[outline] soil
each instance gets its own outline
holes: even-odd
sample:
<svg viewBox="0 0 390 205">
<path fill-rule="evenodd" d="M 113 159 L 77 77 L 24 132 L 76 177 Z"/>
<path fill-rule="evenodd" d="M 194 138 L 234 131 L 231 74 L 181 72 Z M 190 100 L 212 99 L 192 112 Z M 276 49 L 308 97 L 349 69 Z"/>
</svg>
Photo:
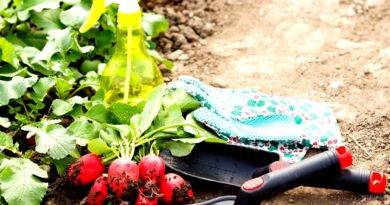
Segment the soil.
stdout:
<svg viewBox="0 0 390 205">
<path fill-rule="evenodd" d="M 216 87 L 253 88 L 265 93 L 284 96 L 296 96 L 327 103 L 331 105 L 337 118 L 347 145 L 352 150 L 354 157 L 354 168 L 378 170 L 384 171 L 389 179 L 390 169 L 390 105 L 390 34 L 390 2 L 385 0 L 308 0 L 304 1 L 258 0 L 223 0 L 205 1 L 188 0 L 173 4 L 174 10 L 180 16 L 186 9 L 180 10 L 180 5 L 184 2 L 195 5 L 212 5 L 213 10 L 202 9 L 206 13 L 200 18 L 203 23 L 211 22 L 215 26 L 211 37 L 200 36 L 194 43 L 187 40 L 191 37 L 181 30 L 173 29 L 174 33 L 184 36 L 190 46 L 163 47 L 167 44 L 160 44 L 161 48 L 171 59 L 175 60 L 176 69 L 167 80 L 173 79 L 181 75 L 192 75 Z M 304 187 L 300 187 L 274 197 L 262 204 L 390 204 L 389 188 L 386 195 L 380 197 L 356 194 L 348 192 Z M 195 192 L 201 192 L 199 198 L 203 199 L 233 192 L 221 187 L 214 187 L 206 189 L 202 186 L 195 186 Z M 175 43 L 176 39 L 167 34 L 162 41 Z M 194 16 L 185 16 L 182 24 L 187 25 Z M 173 25 L 177 25 L 176 21 L 171 21 Z"/>
</svg>

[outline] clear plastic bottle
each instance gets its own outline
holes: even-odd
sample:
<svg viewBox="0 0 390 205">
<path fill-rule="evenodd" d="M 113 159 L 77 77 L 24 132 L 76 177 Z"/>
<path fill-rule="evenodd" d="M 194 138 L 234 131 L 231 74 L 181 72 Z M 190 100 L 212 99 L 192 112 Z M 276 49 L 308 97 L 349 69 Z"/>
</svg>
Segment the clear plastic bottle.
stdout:
<svg viewBox="0 0 390 205">
<path fill-rule="evenodd" d="M 117 28 L 115 49 L 113 54 L 106 65 L 102 73 L 100 85 L 105 91 L 105 101 L 108 103 L 119 102 L 123 102 L 128 104 L 135 105 L 145 100 L 156 86 L 163 83 L 162 75 L 157 65 L 154 60 L 147 52 L 144 40 L 144 33 L 141 22 L 142 18 L 142 12 L 136 0 L 116 1 L 94 0 L 91 9 L 89 16 L 80 29 L 80 32 L 85 32 L 91 28 L 98 20 L 101 15 L 106 11 L 107 3 L 114 2 L 119 3 L 119 9 L 117 17 Z"/>
<path fill-rule="evenodd" d="M 106 65 L 101 77 L 101 86 L 106 91 L 105 100 L 108 103 L 120 101 L 134 105 L 146 99 L 155 86 L 163 83 L 162 75 L 157 65 L 152 58 L 147 52 L 144 42 L 144 35 L 141 23 L 142 11 L 129 14 L 118 13 L 118 24 L 116 36 L 116 43 L 113 55 Z M 128 71 L 128 64 L 132 66 Z M 127 34 L 131 31 L 131 35 Z"/>
</svg>

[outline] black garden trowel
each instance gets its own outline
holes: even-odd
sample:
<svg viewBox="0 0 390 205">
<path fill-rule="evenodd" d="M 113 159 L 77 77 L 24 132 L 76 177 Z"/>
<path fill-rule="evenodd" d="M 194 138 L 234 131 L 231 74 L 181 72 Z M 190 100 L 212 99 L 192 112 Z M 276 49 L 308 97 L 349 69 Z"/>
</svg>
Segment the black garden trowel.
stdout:
<svg viewBox="0 0 390 205">
<path fill-rule="evenodd" d="M 169 151 L 163 151 L 159 154 L 166 162 L 167 167 L 188 177 L 241 188 L 236 196 L 222 196 L 203 202 L 195 204 L 198 205 L 234 205 L 259 204 L 263 199 L 273 195 L 293 188 L 302 185 L 317 187 L 340 189 L 366 193 L 383 194 L 384 187 L 386 187 L 386 178 L 383 173 L 344 169 L 352 164 L 352 157 L 349 151 L 344 147 L 340 147 L 334 150 L 326 151 L 294 164 L 281 166 L 277 161 L 280 157 L 276 154 L 246 147 L 224 144 L 213 144 L 203 143 L 196 146 L 190 155 L 185 157 L 175 157 L 171 155 Z"/>
<path fill-rule="evenodd" d="M 252 178 L 252 176 L 256 170 L 263 169 L 273 162 L 279 160 L 279 156 L 278 154 L 250 148 L 227 144 L 209 143 L 200 143 L 194 147 L 190 155 L 183 157 L 178 157 L 172 156 L 168 150 L 161 151 L 160 155 L 164 160 L 169 168 L 188 177 L 231 186 L 239 187 L 246 181 Z"/>
</svg>

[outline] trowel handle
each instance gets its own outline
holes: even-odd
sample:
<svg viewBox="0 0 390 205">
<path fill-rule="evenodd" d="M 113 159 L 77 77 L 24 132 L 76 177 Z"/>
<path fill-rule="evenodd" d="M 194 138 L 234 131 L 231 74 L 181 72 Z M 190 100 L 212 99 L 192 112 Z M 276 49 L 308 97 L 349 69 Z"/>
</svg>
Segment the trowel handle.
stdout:
<svg viewBox="0 0 390 205">
<path fill-rule="evenodd" d="M 258 204 L 265 198 L 273 194 L 291 189 L 301 185 L 305 180 L 318 174 L 327 173 L 339 173 L 339 172 L 352 164 L 352 154 L 343 146 L 333 150 L 327 151 L 316 155 L 289 166 L 285 168 L 268 173 L 260 177 L 254 178 L 244 183 L 241 187 L 234 204 L 237 205 L 249 205 Z"/>
<path fill-rule="evenodd" d="M 371 171 L 367 170 L 345 169 L 339 174 L 329 173 L 325 173 L 322 175 L 313 177 L 308 180 L 304 181 L 302 185 L 305 186 L 334 189 L 350 191 L 361 193 L 384 194 L 387 184 L 387 180 L 385 174 L 382 172 Z M 277 161 L 272 163 L 264 169 L 255 171 L 252 177 L 257 177 L 261 176 L 265 172 L 270 172 L 285 168 L 291 165 L 291 163 L 281 161 Z"/>
<path fill-rule="evenodd" d="M 379 195 L 384 194 L 387 184 L 387 180 L 385 174 L 381 172 L 372 171 L 364 170 L 358 170 L 348 169 L 343 171 L 339 174 L 330 176 L 331 175 L 323 175 L 311 178 L 307 181 L 302 184 L 305 186 L 309 186 L 313 187 L 334 189 L 352 191 L 362 193 L 366 193 L 377 194 Z"/>
</svg>

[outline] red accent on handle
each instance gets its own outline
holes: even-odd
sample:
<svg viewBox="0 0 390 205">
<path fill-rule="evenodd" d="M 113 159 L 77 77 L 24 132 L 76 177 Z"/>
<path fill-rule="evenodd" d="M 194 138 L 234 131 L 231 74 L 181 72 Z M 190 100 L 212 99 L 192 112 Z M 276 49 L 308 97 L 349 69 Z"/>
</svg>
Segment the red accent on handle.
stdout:
<svg viewBox="0 0 390 205">
<path fill-rule="evenodd" d="M 368 188 L 370 193 L 375 194 L 384 194 L 385 190 L 387 186 L 387 180 L 385 174 L 382 172 L 371 171 L 369 181 L 369 186 Z"/>
<path fill-rule="evenodd" d="M 352 165 L 352 155 L 349 151 L 345 146 L 341 146 L 337 148 L 336 149 L 336 153 L 338 156 L 340 167 L 342 169 L 344 169 Z"/>
<path fill-rule="evenodd" d="M 269 172 L 275 171 L 286 167 L 292 164 L 284 161 L 276 161 L 272 163 L 269 166 Z"/>
<path fill-rule="evenodd" d="M 258 178 L 254 178 L 245 182 L 242 186 L 243 189 L 248 191 L 253 190 L 258 188 L 262 185 L 264 181 L 263 181 L 262 177 L 256 177 Z"/>
</svg>

